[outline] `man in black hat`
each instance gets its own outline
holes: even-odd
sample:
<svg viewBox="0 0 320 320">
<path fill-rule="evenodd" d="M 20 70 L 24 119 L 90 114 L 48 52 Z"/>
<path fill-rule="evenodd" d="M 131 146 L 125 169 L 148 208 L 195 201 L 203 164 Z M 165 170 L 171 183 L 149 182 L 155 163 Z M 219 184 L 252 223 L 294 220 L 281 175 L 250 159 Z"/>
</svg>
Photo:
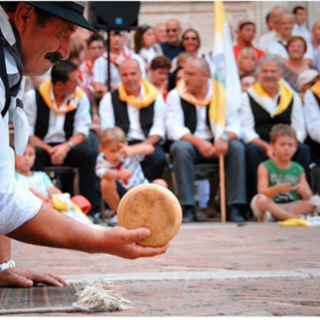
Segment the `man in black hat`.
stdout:
<svg viewBox="0 0 320 320">
<path fill-rule="evenodd" d="M 22 155 L 28 139 L 28 125 L 22 102 L 20 98 L 23 91 L 21 85 L 22 75 L 40 75 L 47 71 L 54 63 L 68 58 L 70 37 L 78 25 L 91 30 L 90 24 L 83 17 L 85 3 L 78 1 L 73 2 L 0 2 L 0 113 L 0 234 L 25 242 L 39 245 L 71 249 L 92 253 L 107 253 L 130 259 L 157 255 L 165 252 L 168 247 L 154 248 L 145 248 L 135 244 L 140 240 L 147 238 L 151 232 L 146 229 L 140 229 L 128 231 L 122 228 L 116 228 L 109 231 L 99 231 L 76 222 L 55 211 L 37 199 L 21 184 L 14 179 L 14 151 L 9 147 L 8 130 L 8 111 L 12 112 L 15 135 L 15 150 L 18 155 Z M 49 275 L 37 275 L 29 271 L 14 267 L 15 263 L 11 260 L 10 241 L 6 237 L 0 236 L 0 286 L 14 286 L 31 287 L 35 281 L 61 286 L 66 285 L 65 281 L 60 278 Z"/>
</svg>

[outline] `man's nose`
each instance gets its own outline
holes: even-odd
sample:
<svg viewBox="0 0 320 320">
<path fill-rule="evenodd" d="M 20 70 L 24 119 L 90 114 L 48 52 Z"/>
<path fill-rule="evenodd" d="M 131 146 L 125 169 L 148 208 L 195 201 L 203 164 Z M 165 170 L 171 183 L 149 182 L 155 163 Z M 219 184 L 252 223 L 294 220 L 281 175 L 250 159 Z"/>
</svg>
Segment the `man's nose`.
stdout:
<svg viewBox="0 0 320 320">
<path fill-rule="evenodd" d="M 57 52 L 61 55 L 62 60 L 67 60 L 69 58 L 70 52 L 70 39 L 61 41 L 60 46 Z"/>
</svg>

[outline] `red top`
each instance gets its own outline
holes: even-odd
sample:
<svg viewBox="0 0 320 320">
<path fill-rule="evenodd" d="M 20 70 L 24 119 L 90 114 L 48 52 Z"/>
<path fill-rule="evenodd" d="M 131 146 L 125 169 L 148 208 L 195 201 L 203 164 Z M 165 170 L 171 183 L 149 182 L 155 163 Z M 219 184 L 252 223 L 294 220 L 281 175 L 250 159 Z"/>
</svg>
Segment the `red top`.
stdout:
<svg viewBox="0 0 320 320">
<path fill-rule="evenodd" d="M 245 47 L 243 47 L 239 44 L 237 44 L 237 45 L 233 47 L 235 58 L 237 62 L 239 59 L 240 51 Z M 258 61 L 264 54 L 265 56 L 265 52 L 253 46 L 249 47 L 252 48 L 257 54 Z"/>
</svg>

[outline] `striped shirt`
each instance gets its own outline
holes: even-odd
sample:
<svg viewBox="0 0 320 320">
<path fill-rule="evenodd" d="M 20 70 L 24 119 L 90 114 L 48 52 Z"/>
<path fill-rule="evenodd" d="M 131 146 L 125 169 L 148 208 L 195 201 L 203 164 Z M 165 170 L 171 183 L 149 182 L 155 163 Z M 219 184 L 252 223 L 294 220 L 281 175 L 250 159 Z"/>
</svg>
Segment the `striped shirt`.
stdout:
<svg viewBox="0 0 320 320">
<path fill-rule="evenodd" d="M 130 170 L 131 174 L 130 179 L 118 181 L 126 189 L 130 189 L 136 186 L 149 183 L 149 181 L 145 178 L 140 162 L 144 160 L 144 156 L 135 155 L 127 158 L 121 158 L 119 164 L 115 165 L 106 160 L 104 153 L 100 153 L 97 159 L 96 170 L 96 175 L 102 180 L 103 175 L 110 170 Z"/>
</svg>

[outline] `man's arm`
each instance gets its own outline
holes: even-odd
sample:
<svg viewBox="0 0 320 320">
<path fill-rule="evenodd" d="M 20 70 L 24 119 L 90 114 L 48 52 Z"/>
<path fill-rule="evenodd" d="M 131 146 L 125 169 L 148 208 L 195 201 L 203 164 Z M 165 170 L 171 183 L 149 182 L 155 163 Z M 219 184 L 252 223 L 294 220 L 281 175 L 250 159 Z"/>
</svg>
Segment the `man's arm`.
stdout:
<svg viewBox="0 0 320 320">
<path fill-rule="evenodd" d="M 305 110 L 306 124 L 307 130 L 311 138 L 315 141 L 319 143 L 320 143 L 320 109 L 314 95 L 311 90 L 308 90 L 305 95 L 304 98 L 304 105 L 303 109 Z"/>
<path fill-rule="evenodd" d="M 120 227 L 109 230 L 97 230 L 80 223 L 57 212 L 44 203 L 37 215 L 7 235 L 14 239 L 24 242 L 37 245 L 76 250 L 91 253 L 106 253 L 129 259 L 135 259 L 141 257 L 149 257 L 165 253 L 169 245 L 157 248 L 143 247 L 136 243 L 150 236 L 150 230 L 143 228 L 132 230 L 127 230 Z"/>
<path fill-rule="evenodd" d="M 0 235 L 0 264 L 9 261 L 11 258 L 11 239 L 3 235 Z"/>
</svg>

